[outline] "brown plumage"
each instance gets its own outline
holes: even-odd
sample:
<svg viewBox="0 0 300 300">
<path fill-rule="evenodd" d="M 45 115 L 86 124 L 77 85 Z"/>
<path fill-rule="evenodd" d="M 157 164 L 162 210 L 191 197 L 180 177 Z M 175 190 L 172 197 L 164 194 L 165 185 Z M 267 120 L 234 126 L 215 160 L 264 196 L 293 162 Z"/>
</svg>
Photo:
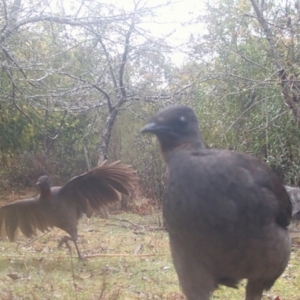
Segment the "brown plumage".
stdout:
<svg viewBox="0 0 300 300">
<path fill-rule="evenodd" d="M 300 188 L 295 187 L 285 186 L 290 198 L 292 206 L 292 220 L 295 221 L 300 221 Z"/>
<path fill-rule="evenodd" d="M 167 108 L 157 113 L 142 130 L 143 133 L 151 133 L 157 136 L 168 171 L 168 177 L 163 202 L 163 213 L 165 225 L 168 232 L 173 262 L 182 288 L 188 300 L 208 300 L 219 284 L 235 288 L 241 279 L 247 279 L 246 300 L 261 300 L 263 291 L 270 289 L 287 265 L 290 254 L 290 240 L 287 228 L 291 218 L 291 204 L 287 192 L 276 176 L 263 162 L 249 155 L 225 150 L 204 149 L 197 118 L 192 109 L 180 105 Z"/>
<path fill-rule="evenodd" d="M 81 255 L 76 242 L 78 237 L 77 226 L 78 219 L 84 214 L 91 218 L 92 212 L 106 205 L 117 201 L 121 199 L 121 194 L 128 195 L 137 179 L 135 172 L 130 166 L 117 162 L 109 163 L 104 162 L 100 165 L 89 171 L 71 179 L 64 185 L 51 187 L 51 179 L 47 176 L 43 176 L 39 178 L 36 184 L 40 190 L 40 194 L 33 198 L 13 202 L 0 208 L 0 234 L 3 241 L 7 236 L 10 241 L 14 241 L 18 228 L 27 238 L 37 234 L 37 230 L 44 232 L 53 227 L 57 227 L 67 232 L 70 236 L 64 237 L 60 244 L 69 240 L 74 242 L 79 258 L 82 259 Z"/>
</svg>

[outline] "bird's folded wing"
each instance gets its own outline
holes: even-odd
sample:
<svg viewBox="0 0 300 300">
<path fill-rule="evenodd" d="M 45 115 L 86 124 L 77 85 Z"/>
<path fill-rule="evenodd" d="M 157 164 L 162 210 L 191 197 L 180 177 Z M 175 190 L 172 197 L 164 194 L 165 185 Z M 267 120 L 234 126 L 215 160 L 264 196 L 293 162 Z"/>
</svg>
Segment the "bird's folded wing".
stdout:
<svg viewBox="0 0 300 300">
<path fill-rule="evenodd" d="M 292 209 L 290 200 L 288 194 L 286 190 L 278 178 L 270 169 L 266 164 L 254 157 L 248 155 L 242 154 L 234 154 L 240 167 L 247 171 L 252 178 L 251 183 L 253 179 L 253 186 L 249 185 L 250 190 L 259 189 L 262 193 L 257 194 L 262 196 L 263 198 L 257 197 L 258 202 L 261 208 L 265 207 L 267 209 L 264 216 L 275 216 L 275 220 L 278 225 L 284 227 L 288 226 L 290 224 L 292 213 Z"/>
<path fill-rule="evenodd" d="M 288 195 L 285 189 L 275 174 L 270 170 L 268 166 L 260 161 L 256 158 L 248 155 L 229 151 L 209 150 L 203 149 L 196 151 L 179 150 L 172 153 L 173 157 L 169 166 L 169 171 L 172 172 L 171 178 L 172 184 L 172 193 L 169 197 L 167 192 L 166 198 L 171 198 L 181 194 L 186 190 L 187 197 L 192 199 L 187 203 L 186 201 L 181 205 L 189 205 L 188 209 L 202 215 L 212 223 L 221 224 L 225 222 L 235 223 L 242 215 L 246 214 L 251 219 L 260 219 L 261 222 L 267 222 L 275 220 L 278 225 L 285 227 L 291 222 L 291 203 Z M 253 210 L 261 211 L 263 209 L 264 213 L 252 214 Z M 201 201 L 197 199 L 205 199 L 205 201 Z M 211 210 L 215 214 L 210 214 Z M 171 210 L 174 204 L 171 204 Z"/>
<path fill-rule="evenodd" d="M 284 227 L 288 226 L 290 223 L 292 215 L 292 207 L 290 199 L 288 194 L 286 190 L 279 180 L 277 176 L 272 172 L 266 164 L 260 161 L 253 157 L 248 156 L 244 163 L 248 163 L 248 168 L 251 172 L 255 183 L 255 186 L 260 187 L 261 190 L 265 192 L 262 203 L 268 203 L 270 213 L 274 210 L 276 223 L 281 226 Z M 244 155 L 245 159 L 247 157 Z"/>
<path fill-rule="evenodd" d="M 37 229 L 43 232 L 49 230 L 51 226 L 48 221 L 46 216 L 36 198 L 31 198 L 33 199 L 28 199 L 16 201 L 12 203 L 6 205 L 0 208 L 0 229 L 1 239 L 5 240 L 7 236 L 10 241 L 14 240 L 18 229 L 27 237 L 31 237 L 37 234 Z"/>
<path fill-rule="evenodd" d="M 104 162 L 95 168 L 81 175 L 74 177 L 63 186 L 59 192 L 59 197 L 65 201 L 76 201 L 85 214 L 90 207 L 95 210 L 96 210 L 103 206 L 121 200 L 121 194 L 129 195 L 131 190 L 133 189 L 137 179 L 136 173 L 131 166 L 123 164 L 118 161 L 111 163 Z"/>
</svg>

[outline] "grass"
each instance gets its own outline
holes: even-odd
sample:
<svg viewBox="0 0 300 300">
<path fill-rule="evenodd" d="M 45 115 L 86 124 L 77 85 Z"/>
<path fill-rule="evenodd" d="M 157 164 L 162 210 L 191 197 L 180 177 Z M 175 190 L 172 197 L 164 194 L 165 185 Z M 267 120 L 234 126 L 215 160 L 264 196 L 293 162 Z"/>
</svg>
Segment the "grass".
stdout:
<svg viewBox="0 0 300 300">
<path fill-rule="evenodd" d="M 65 235 L 63 231 L 55 229 L 30 241 L 19 235 L 16 243 L 0 242 L 0 299 L 6 300 L 17 299 L 99 299 L 104 300 L 143 299 L 172 299 L 176 300 L 185 299 L 179 288 L 176 274 L 170 258 L 167 233 L 161 229 L 161 213 L 156 213 L 146 216 L 125 213 L 112 216 L 108 219 L 102 219 L 95 215 L 89 220 L 83 218 L 79 224 L 79 247 L 83 255 L 88 257 L 84 262 L 78 261 L 74 244 L 70 243 L 71 251 L 65 246 L 57 250 L 58 240 Z M 300 248 L 294 247 L 289 265 L 282 277 L 278 280 L 272 290 L 265 293 L 264 299 L 276 299 L 277 295 L 282 300 L 300 300 Z M 214 293 L 212 299 L 244 299 L 244 292 L 243 281 L 239 290 L 222 287 Z M 296 245 L 297 236 L 294 240 Z"/>
</svg>

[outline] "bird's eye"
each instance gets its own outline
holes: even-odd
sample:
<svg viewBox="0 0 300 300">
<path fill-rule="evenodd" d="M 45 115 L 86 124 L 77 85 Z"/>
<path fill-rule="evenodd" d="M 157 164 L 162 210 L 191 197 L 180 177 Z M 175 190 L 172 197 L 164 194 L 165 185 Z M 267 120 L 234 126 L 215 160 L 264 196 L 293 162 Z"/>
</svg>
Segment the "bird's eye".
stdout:
<svg viewBox="0 0 300 300">
<path fill-rule="evenodd" d="M 186 117 L 182 115 L 183 116 L 180 116 L 177 120 L 177 122 L 178 126 L 182 128 L 186 127 L 187 123 L 187 121 Z"/>
<path fill-rule="evenodd" d="M 181 115 L 182 116 L 179 116 L 176 120 L 175 128 L 178 128 L 175 130 L 181 131 L 185 130 L 185 129 L 187 126 L 187 120 L 185 116 Z"/>
<path fill-rule="evenodd" d="M 179 120 L 181 123 L 185 123 L 186 122 L 186 118 L 184 116 L 180 116 Z"/>
</svg>

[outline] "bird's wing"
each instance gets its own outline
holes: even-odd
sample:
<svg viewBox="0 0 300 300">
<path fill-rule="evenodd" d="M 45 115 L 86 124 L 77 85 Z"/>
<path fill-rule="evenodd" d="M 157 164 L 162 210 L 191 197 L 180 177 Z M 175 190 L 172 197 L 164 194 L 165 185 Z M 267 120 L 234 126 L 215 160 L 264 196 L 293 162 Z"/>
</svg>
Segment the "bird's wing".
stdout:
<svg viewBox="0 0 300 300">
<path fill-rule="evenodd" d="M 265 163 L 252 156 L 246 154 L 236 153 L 232 157 L 236 162 L 238 166 L 248 171 L 251 179 L 252 176 L 253 184 L 248 185 L 249 190 L 248 191 L 250 194 L 251 190 L 257 190 L 263 192 L 257 195 L 257 199 L 261 202 L 260 206 L 266 208 L 270 216 L 274 215 L 276 223 L 281 226 L 285 227 L 289 225 L 291 220 L 292 214 L 292 206 L 287 191 L 278 178 Z M 259 195 L 264 195 L 261 199 Z M 267 211 L 265 214 L 267 215 Z"/>
<path fill-rule="evenodd" d="M 265 216 L 266 220 L 270 218 L 271 221 L 274 216 L 277 224 L 283 227 L 289 226 L 292 215 L 292 208 L 288 193 L 278 178 L 264 162 L 248 154 L 226 151 L 222 151 L 217 151 L 221 158 L 227 166 L 227 170 L 232 170 L 235 174 L 229 175 L 235 180 L 232 182 L 236 183 L 237 190 L 240 194 L 239 200 L 251 200 L 248 204 L 253 206 L 258 205 L 259 209 L 265 211 L 262 213 L 256 215 L 259 216 Z"/>
<path fill-rule="evenodd" d="M 200 222 L 202 219 L 209 220 L 210 224 L 235 223 L 246 215 L 249 220 L 259 220 L 257 223 L 269 222 L 275 220 L 278 225 L 285 227 L 290 223 L 291 217 L 291 204 L 287 193 L 275 174 L 263 163 L 251 156 L 228 151 L 208 150 L 194 151 L 187 155 L 187 151 L 180 151 L 176 154 L 174 152 L 168 166 L 170 173 L 165 195 L 168 199 L 164 203 L 165 206 L 172 206 L 164 210 L 164 214 L 175 214 L 174 204 L 176 196 L 185 193 L 190 200 L 184 201 L 182 205 L 189 205 L 186 209 L 191 209 L 191 214 L 195 214 L 195 222 Z M 254 210 L 261 211 L 265 211 L 258 214 L 253 213 Z M 215 213 L 210 214 L 211 210 Z M 202 202 L 198 199 L 204 199 Z M 181 211 L 179 207 L 177 210 Z"/>
<path fill-rule="evenodd" d="M 32 199 L 19 200 L 6 205 L 0 208 L 0 231 L 1 239 L 5 240 L 7 236 L 10 241 L 14 240 L 18 229 L 27 237 L 31 237 L 37 234 L 37 229 L 43 232 L 49 230 L 51 226 L 48 221 L 46 216 L 37 198 L 30 198 Z"/>
<path fill-rule="evenodd" d="M 65 201 L 76 201 L 83 212 L 87 214 L 91 209 L 96 210 L 103 206 L 117 201 L 121 199 L 121 194 L 129 195 L 131 190 L 132 190 L 137 179 L 136 173 L 131 166 L 120 163 L 120 161 L 116 161 L 112 163 L 106 163 L 105 160 L 102 164 L 91 170 L 78 176 L 74 177 L 70 180 L 59 190 L 58 195 L 59 198 Z"/>
<path fill-rule="evenodd" d="M 272 192 L 275 193 L 278 204 L 278 209 L 276 217 L 276 221 L 279 225 L 284 226 L 284 227 L 289 225 L 292 219 L 293 210 L 293 206 L 290 200 L 289 194 L 288 193 L 275 174 L 274 173 L 274 177 L 272 181 L 273 187 Z"/>
</svg>

